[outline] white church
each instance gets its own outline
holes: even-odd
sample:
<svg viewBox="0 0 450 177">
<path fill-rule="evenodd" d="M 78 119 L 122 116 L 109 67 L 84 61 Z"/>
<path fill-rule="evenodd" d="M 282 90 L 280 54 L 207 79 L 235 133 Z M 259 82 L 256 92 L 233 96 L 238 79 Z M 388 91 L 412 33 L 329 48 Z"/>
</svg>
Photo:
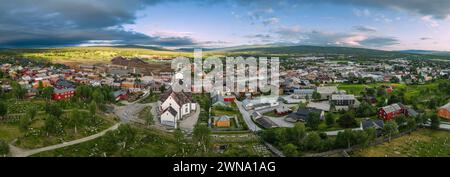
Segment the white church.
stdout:
<svg viewBox="0 0 450 177">
<path fill-rule="evenodd" d="M 189 116 L 190 114 L 195 112 L 196 108 L 196 103 L 193 102 L 191 93 L 183 92 L 174 92 L 171 88 L 169 90 L 162 94 L 158 103 L 159 105 L 160 120 L 161 124 L 177 128 L 177 122 Z"/>
</svg>

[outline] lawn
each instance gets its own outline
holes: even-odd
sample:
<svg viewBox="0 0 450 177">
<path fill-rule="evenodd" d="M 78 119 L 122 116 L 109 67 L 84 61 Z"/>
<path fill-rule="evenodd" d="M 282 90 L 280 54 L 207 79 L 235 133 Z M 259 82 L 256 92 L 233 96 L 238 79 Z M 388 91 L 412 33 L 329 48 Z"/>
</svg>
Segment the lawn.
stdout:
<svg viewBox="0 0 450 177">
<path fill-rule="evenodd" d="M 5 142 L 10 142 L 17 138 L 21 136 L 22 134 L 18 127 L 15 125 L 1 123 L 0 126 L 0 139 L 7 141 Z"/>
<path fill-rule="evenodd" d="M 374 83 L 372 84 L 339 84 L 338 87 L 339 90 L 344 90 L 348 92 L 346 93 L 352 94 L 359 95 L 363 92 L 365 88 L 376 88 L 382 85 L 389 85 L 393 87 L 395 91 L 395 89 L 400 89 L 408 87 L 404 84 L 388 83 Z"/>
<path fill-rule="evenodd" d="M 352 156 L 371 157 L 438 157 L 442 156 L 449 157 L 450 155 L 450 132 L 446 131 L 440 131 L 425 129 L 420 129 L 420 130 L 393 140 L 389 143 L 385 143 L 354 152 Z"/>
<path fill-rule="evenodd" d="M 361 84 L 342 84 L 338 86 L 339 91 L 340 90 L 344 90 L 348 92 L 347 93 L 351 94 L 360 95 L 364 90 L 364 89 L 368 87 L 367 85 Z"/>
</svg>

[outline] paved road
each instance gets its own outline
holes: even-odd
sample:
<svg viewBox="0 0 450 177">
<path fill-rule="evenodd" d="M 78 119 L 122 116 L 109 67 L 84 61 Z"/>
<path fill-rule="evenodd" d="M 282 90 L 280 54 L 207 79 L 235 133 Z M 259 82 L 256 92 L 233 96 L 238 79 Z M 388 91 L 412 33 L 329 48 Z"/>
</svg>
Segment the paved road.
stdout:
<svg viewBox="0 0 450 177">
<path fill-rule="evenodd" d="M 138 103 L 150 95 L 148 91 L 144 91 L 145 93 L 137 100 L 133 102 L 129 103 L 128 103 L 124 106 L 115 106 L 114 109 L 114 114 L 119 117 L 122 122 L 125 123 L 129 123 L 130 121 L 137 120 L 137 114 L 145 108 L 145 107 L 150 106 L 154 106 L 154 103 L 150 103 L 144 104 Z"/>
<path fill-rule="evenodd" d="M 31 150 L 26 150 L 10 145 L 10 155 L 13 157 L 24 157 L 31 156 L 31 155 L 43 152 L 57 149 L 73 145 L 78 144 L 92 140 L 93 140 L 102 136 L 106 134 L 106 132 L 110 131 L 115 130 L 119 127 L 120 123 L 117 123 L 111 127 L 99 133 L 90 136 L 75 140 L 59 144 Z"/>
<path fill-rule="evenodd" d="M 329 136 L 338 136 L 336 135 L 340 132 L 342 132 L 346 130 L 344 129 L 340 130 L 332 131 L 323 132 Z M 360 126 L 359 128 L 354 128 L 350 130 L 354 131 L 359 131 L 363 130 Z"/>
<path fill-rule="evenodd" d="M 192 132 L 198 120 L 201 109 L 199 104 L 197 104 L 196 107 L 196 112 L 190 116 L 185 119 L 181 121 L 180 120 L 179 128 L 183 130 L 188 132 Z"/>
<path fill-rule="evenodd" d="M 235 102 L 240 112 L 241 113 L 244 120 L 248 127 L 251 131 L 258 131 L 263 130 L 257 126 L 253 121 L 251 118 L 249 113 L 245 109 L 242 104 L 242 102 L 235 100 Z"/>
<path fill-rule="evenodd" d="M 137 119 L 138 117 L 137 118 L 138 113 L 148 106 L 152 106 L 154 104 L 150 103 L 146 104 L 134 103 L 129 104 L 124 106 L 115 106 L 114 110 L 114 114 L 118 116 L 122 122 L 126 123 L 130 123 L 129 122 Z"/>
<path fill-rule="evenodd" d="M 265 116 L 268 118 L 280 127 L 294 127 L 295 124 L 290 122 L 285 121 L 285 117 L 287 116 L 279 117 L 273 117 Z"/>
</svg>

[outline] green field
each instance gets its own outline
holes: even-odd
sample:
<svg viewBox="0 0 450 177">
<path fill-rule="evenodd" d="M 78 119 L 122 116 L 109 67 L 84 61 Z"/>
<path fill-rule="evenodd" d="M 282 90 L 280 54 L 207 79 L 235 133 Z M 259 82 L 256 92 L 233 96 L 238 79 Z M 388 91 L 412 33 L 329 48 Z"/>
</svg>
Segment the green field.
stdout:
<svg viewBox="0 0 450 177">
<path fill-rule="evenodd" d="M 399 138 L 393 140 L 389 143 L 383 143 L 383 144 L 371 147 L 355 152 L 354 152 L 352 156 L 363 157 L 450 157 L 450 132 L 446 131 L 440 131 L 425 129 L 421 129 L 409 135 L 406 135 Z"/>
<path fill-rule="evenodd" d="M 402 89 L 408 87 L 407 85 L 403 84 L 398 84 L 392 83 L 394 84 L 386 83 L 376 83 L 372 84 L 339 84 L 338 87 L 339 90 L 343 90 L 347 91 L 347 93 L 351 94 L 360 95 L 365 89 L 366 88 L 376 88 L 383 85 L 389 85 L 393 87 L 395 91 L 395 89 Z"/>
<path fill-rule="evenodd" d="M 31 49 L 13 49 L 0 51 L 0 55 L 7 56 L 13 56 L 24 57 L 29 59 L 33 59 L 46 61 L 59 62 L 72 62 L 95 63 L 100 63 L 109 62 L 112 58 L 117 56 L 132 57 L 137 57 L 147 59 L 154 57 L 173 58 L 179 56 L 192 56 L 192 53 L 165 50 L 161 50 L 141 48 L 133 48 L 111 47 L 70 47 L 66 48 L 53 48 Z"/>
</svg>

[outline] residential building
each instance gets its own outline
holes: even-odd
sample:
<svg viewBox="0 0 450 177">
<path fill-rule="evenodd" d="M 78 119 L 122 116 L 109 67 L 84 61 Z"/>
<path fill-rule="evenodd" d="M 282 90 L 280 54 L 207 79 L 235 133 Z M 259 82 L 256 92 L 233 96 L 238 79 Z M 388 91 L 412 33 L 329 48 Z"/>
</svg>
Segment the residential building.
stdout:
<svg viewBox="0 0 450 177">
<path fill-rule="evenodd" d="M 331 97 L 331 103 L 335 105 L 336 106 L 351 106 L 355 104 L 355 100 L 356 100 L 354 95 L 342 94 L 333 94 Z"/>
<path fill-rule="evenodd" d="M 389 120 L 393 119 L 398 116 L 402 115 L 407 116 L 414 117 L 418 116 L 418 113 L 413 109 L 400 103 L 396 103 L 380 108 L 378 111 L 378 117 L 385 120 Z"/>
<path fill-rule="evenodd" d="M 438 116 L 445 119 L 450 119 L 450 102 L 448 103 L 447 104 L 443 106 L 438 109 Z"/>
<path fill-rule="evenodd" d="M 223 116 L 215 117 L 214 120 L 214 126 L 217 127 L 230 127 L 231 125 L 231 119 L 232 117 L 224 115 Z"/>
<path fill-rule="evenodd" d="M 61 100 L 70 98 L 74 96 L 75 94 L 75 89 L 73 88 L 64 88 L 62 89 L 56 88 L 55 87 L 52 95 L 52 99 L 55 100 Z"/>
<path fill-rule="evenodd" d="M 310 117 L 310 113 L 314 113 L 318 114 L 321 120 L 325 119 L 324 118 L 324 111 L 322 110 L 317 109 L 313 108 L 299 108 L 296 112 L 292 113 L 287 116 L 286 121 L 293 122 L 299 122 L 297 121 L 306 122 Z"/>
</svg>

